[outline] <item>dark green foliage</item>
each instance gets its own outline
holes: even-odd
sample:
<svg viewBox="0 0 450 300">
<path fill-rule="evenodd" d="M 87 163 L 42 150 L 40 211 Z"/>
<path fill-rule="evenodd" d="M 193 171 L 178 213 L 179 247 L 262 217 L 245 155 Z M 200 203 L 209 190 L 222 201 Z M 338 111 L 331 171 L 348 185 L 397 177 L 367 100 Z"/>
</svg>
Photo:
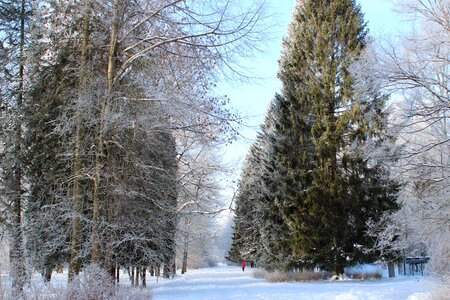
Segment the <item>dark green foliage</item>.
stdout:
<svg viewBox="0 0 450 300">
<path fill-rule="evenodd" d="M 267 129 L 264 133 L 265 146 L 265 161 L 261 164 L 259 176 L 255 181 L 262 180 L 266 189 L 259 202 L 262 211 L 261 238 L 265 227 L 271 229 L 273 240 L 260 238 L 261 245 L 269 245 L 270 252 L 260 255 L 265 258 L 269 253 L 280 258 L 277 262 L 264 261 L 263 265 L 267 268 L 321 267 L 342 275 L 344 267 L 355 263 L 373 261 L 377 253 L 366 250 L 374 243 L 367 235 L 367 221 L 379 219 L 382 213 L 396 208 L 394 201 L 398 186 L 388 180 L 388 172 L 381 163 L 370 159 L 370 145 L 382 144 L 384 139 L 385 117 L 382 109 L 385 99 L 377 94 L 372 87 L 368 87 L 366 93 L 355 94 L 355 79 L 349 69 L 358 59 L 365 44 L 366 31 L 359 7 L 351 0 L 321 0 L 299 2 L 288 36 L 285 40 L 279 75 L 284 87 L 281 94 L 276 96 L 272 105 Z M 243 217 L 239 213 L 245 203 L 238 203 L 236 221 Z M 251 189 L 240 193 L 255 193 Z"/>
<path fill-rule="evenodd" d="M 381 183 L 384 175 L 375 166 L 369 167 L 363 152 L 364 143 L 371 138 L 371 130 L 377 125 L 369 113 L 377 102 L 354 97 L 354 79 L 349 68 L 358 58 L 365 44 L 365 30 L 360 10 L 352 0 L 336 0 L 332 1 L 306 1 L 301 4 L 292 24 L 290 37 L 286 40 L 279 76 L 283 83 L 283 92 L 288 108 L 284 115 L 287 125 L 281 125 L 281 133 L 289 137 L 287 143 L 282 141 L 283 147 L 292 151 L 278 154 L 275 159 L 289 172 L 287 191 L 279 206 L 293 235 L 292 246 L 293 257 L 303 262 L 332 270 L 336 273 L 342 273 L 344 266 L 368 259 L 361 250 L 370 244 L 366 234 L 368 220 L 379 217 L 382 212 L 392 208 L 392 199 L 385 195 L 387 187 Z"/>
<path fill-rule="evenodd" d="M 240 185 L 238 193 L 236 197 L 236 204 L 235 211 L 236 215 L 234 227 L 232 247 L 229 254 L 229 260 L 236 262 L 243 260 L 256 260 L 258 257 L 258 250 L 261 232 L 259 225 L 259 220 L 262 214 L 257 210 L 261 205 L 261 197 L 263 197 L 261 182 L 258 177 L 261 165 L 261 144 L 256 143 L 250 148 L 250 153 L 246 159 L 246 165 L 241 175 Z"/>
<path fill-rule="evenodd" d="M 286 123 L 284 115 L 288 108 L 282 96 L 276 95 L 272 103 L 263 129 L 265 144 L 265 152 L 262 171 L 260 174 L 264 188 L 264 194 L 261 200 L 260 210 L 263 223 L 261 232 L 262 258 L 259 264 L 270 270 L 277 269 L 281 269 L 286 270 L 293 267 L 296 263 L 291 260 L 291 233 L 289 229 L 280 206 L 281 201 L 286 197 L 292 174 L 289 170 L 282 165 L 275 158 L 282 153 L 287 154 L 293 149 L 288 146 L 290 139 L 289 135 L 279 134 Z"/>
<path fill-rule="evenodd" d="M 170 265 L 175 257 L 175 230 L 178 219 L 176 214 L 178 186 L 175 141 L 170 132 L 159 127 L 150 128 L 153 124 L 137 122 L 121 132 L 110 132 L 110 139 L 116 141 L 107 146 L 108 162 L 107 174 L 109 174 L 107 192 L 109 201 L 107 207 L 108 222 L 107 227 L 101 230 L 107 233 L 105 240 L 110 240 L 111 256 L 123 266 L 158 266 L 162 264 Z M 140 115 L 146 111 L 144 107 L 132 103 L 128 103 L 123 106 L 137 114 L 135 120 L 141 120 Z"/>
<path fill-rule="evenodd" d="M 28 204 L 24 214 L 27 221 L 26 231 L 28 255 L 33 266 L 40 270 L 50 267 L 54 268 L 57 263 L 65 262 L 68 258 L 70 226 L 70 217 L 67 200 L 67 180 L 71 173 L 70 155 L 67 155 L 67 145 L 73 135 L 69 132 L 63 135 L 57 132 L 58 119 L 63 117 L 71 91 L 76 87 L 77 79 L 72 75 L 64 74 L 63 70 L 69 63 L 65 55 L 61 55 L 55 64 L 39 70 L 39 77 L 35 81 L 29 95 L 29 99 L 25 115 L 27 122 L 27 128 L 25 139 L 27 147 L 26 174 L 29 183 Z"/>
<path fill-rule="evenodd" d="M 257 261 L 258 265 L 269 269 L 286 268 L 290 265 L 289 256 L 289 245 L 287 236 L 289 232 L 283 219 L 276 205 L 274 195 L 278 189 L 274 185 L 274 178 L 281 176 L 280 170 L 273 165 L 269 158 L 273 155 L 269 140 L 276 137 L 272 134 L 275 126 L 273 113 L 279 111 L 275 107 L 280 104 L 278 96 L 269 111 L 256 142 L 251 146 L 239 183 L 239 190 L 236 198 L 235 221 L 232 246 L 229 255 L 229 259 L 237 262 L 243 259 Z"/>
<path fill-rule="evenodd" d="M 25 283 L 25 252 L 23 246 L 24 239 L 23 230 L 22 210 L 25 205 L 24 197 L 25 191 L 25 186 L 23 178 L 24 168 L 23 116 L 26 98 L 25 52 L 29 45 L 29 20 L 32 9 L 30 1 L 26 0 L 17 1 L 1 0 L 0 5 L 0 129 L 0 220 L 2 229 L 6 229 L 10 241 L 9 258 L 12 291 L 13 297 L 20 297 Z"/>
<path fill-rule="evenodd" d="M 32 80 L 26 113 L 27 175 L 29 186 L 28 204 L 24 214 L 26 221 L 26 244 L 30 261 L 38 270 L 54 268 L 58 262 L 65 264 L 74 255 L 74 274 L 83 266 L 91 262 L 92 233 L 94 225 L 92 204 L 95 166 L 95 149 L 99 120 L 99 106 L 105 95 L 104 71 L 106 66 L 107 47 L 95 46 L 96 50 L 88 53 L 85 73 L 81 72 L 79 47 L 81 35 L 74 35 L 63 42 L 57 37 L 46 45 L 37 45 L 30 66 Z M 178 181 L 175 141 L 160 111 L 151 102 L 135 101 L 143 97 L 145 88 L 141 86 L 138 75 L 130 74 L 119 81 L 108 114 L 105 127 L 105 150 L 102 156 L 101 181 L 102 220 L 99 225 L 101 264 L 108 271 L 116 261 L 124 266 L 172 264 L 175 253 L 175 239 Z M 47 59 L 41 48 L 55 46 L 54 58 Z M 106 30 L 100 22 L 95 29 Z M 80 20 L 73 20 L 76 24 L 80 25 Z M 75 196 L 75 184 L 79 187 Z M 40 33 L 37 29 L 34 38 Z M 141 70 L 142 66 L 135 68 Z"/>
</svg>

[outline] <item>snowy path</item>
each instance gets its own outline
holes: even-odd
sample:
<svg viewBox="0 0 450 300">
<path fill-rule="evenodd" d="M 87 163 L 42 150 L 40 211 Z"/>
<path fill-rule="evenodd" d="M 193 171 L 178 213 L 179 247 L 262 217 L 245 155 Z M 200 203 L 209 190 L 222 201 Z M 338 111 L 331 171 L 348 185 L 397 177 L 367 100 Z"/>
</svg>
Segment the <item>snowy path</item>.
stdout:
<svg viewBox="0 0 450 300">
<path fill-rule="evenodd" d="M 409 277 L 390 279 L 358 281 L 330 282 L 326 281 L 307 283 L 268 283 L 261 279 L 254 279 L 251 275 L 251 268 L 243 272 L 239 267 L 224 266 L 212 268 L 191 270 L 184 275 L 179 275 L 173 280 L 161 280 L 157 283 L 151 280 L 150 286 L 153 288 L 153 300 L 189 299 L 196 300 L 218 300 L 223 299 L 232 300 L 252 300 L 264 299 L 297 300 L 301 299 L 310 300 L 398 300 L 427 300 L 426 291 L 431 290 L 432 282 L 428 277 Z"/>
</svg>

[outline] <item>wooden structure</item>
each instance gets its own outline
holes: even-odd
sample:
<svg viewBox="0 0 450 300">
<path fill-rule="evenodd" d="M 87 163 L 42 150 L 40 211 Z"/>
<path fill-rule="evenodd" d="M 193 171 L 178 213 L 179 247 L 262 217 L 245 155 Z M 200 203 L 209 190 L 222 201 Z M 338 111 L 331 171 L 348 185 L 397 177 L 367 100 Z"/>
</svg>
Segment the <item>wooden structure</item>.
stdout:
<svg viewBox="0 0 450 300">
<path fill-rule="evenodd" d="M 413 275 L 411 276 L 418 275 L 424 275 L 424 270 L 425 266 L 431 258 L 427 256 L 416 256 L 412 257 L 405 257 L 404 264 L 405 262 L 404 275 Z M 406 265 L 408 265 L 408 268 L 406 268 Z M 407 270 L 408 272 L 410 274 L 407 274 Z"/>
</svg>

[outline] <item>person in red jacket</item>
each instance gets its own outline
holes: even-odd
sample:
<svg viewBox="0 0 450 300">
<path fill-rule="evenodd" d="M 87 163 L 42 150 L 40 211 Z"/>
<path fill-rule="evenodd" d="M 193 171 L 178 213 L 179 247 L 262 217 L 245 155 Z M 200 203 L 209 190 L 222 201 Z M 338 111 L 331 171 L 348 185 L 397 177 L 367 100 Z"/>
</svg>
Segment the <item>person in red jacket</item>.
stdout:
<svg viewBox="0 0 450 300">
<path fill-rule="evenodd" d="M 246 264 L 244 260 L 243 260 L 241 264 L 243 272 L 245 270 Z"/>
</svg>

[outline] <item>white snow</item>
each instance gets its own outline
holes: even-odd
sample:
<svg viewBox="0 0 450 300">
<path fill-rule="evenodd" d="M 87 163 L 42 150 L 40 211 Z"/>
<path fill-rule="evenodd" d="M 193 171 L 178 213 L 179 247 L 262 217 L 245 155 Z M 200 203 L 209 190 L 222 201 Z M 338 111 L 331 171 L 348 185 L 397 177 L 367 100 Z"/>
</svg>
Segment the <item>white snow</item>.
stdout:
<svg viewBox="0 0 450 300">
<path fill-rule="evenodd" d="M 270 283 L 262 279 L 256 279 L 252 277 L 252 268 L 247 268 L 244 273 L 239 266 L 231 266 L 221 265 L 216 267 L 190 270 L 184 275 L 178 275 L 173 279 L 165 279 L 147 276 L 147 289 L 129 289 L 130 284 L 128 276 L 122 273 L 119 291 L 121 295 L 133 295 L 133 299 L 148 299 L 148 293 L 152 294 L 154 300 L 180 300 L 267 300 L 271 299 L 282 300 L 413 300 L 432 300 L 433 289 L 436 285 L 436 281 L 430 277 L 415 276 L 417 277 L 400 276 L 393 278 L 383 278 L 379 280 L 357 280 L 331 281 L 325 280 L 313 282 L 295 283 Z M 59 299 L 57 295 L 63 295 L 67 285 L 67 271 L 63 274 L 53 274 L 51 285 L 45 285 L 39 274 L 34 275 L 32 281 L 32 286 L 27 289 L 30 295 L 36 294 L 35 299 Z M 11 284 L 7 280 L 2 280 L 4 288 Z M 0 285 L 0 299 L 2 295 L 1 283 Z M 117 299 L 129 299 L 120 297 Z"/>
<path fill-rule="evenodd" d="M 262 279 L 252 278 L 252 269 L 246 269 L 244 273 L 240 267 L 230 266 L 218 266 L 218 267 L 193 270 L 189 270 L 187 274 L 177 276 L 173 279 L 156 281 L 153 277 L 148 282 L 153 291 L 153 300 L 189 299 L 196 300 L 205 299 L 212 300 L 231 299 L 248 300 L 267 299 L 296 300 L 300 299 L 323 300 L 413 300 L 431 300 L 429 292 L 433 285 L 433 280 L 428 277 L 407 277 L 385 278 L 378 280 L 355 280 L 331 282 L 326 281 L 299 283 L 269 283 Z"/>
</svg>

